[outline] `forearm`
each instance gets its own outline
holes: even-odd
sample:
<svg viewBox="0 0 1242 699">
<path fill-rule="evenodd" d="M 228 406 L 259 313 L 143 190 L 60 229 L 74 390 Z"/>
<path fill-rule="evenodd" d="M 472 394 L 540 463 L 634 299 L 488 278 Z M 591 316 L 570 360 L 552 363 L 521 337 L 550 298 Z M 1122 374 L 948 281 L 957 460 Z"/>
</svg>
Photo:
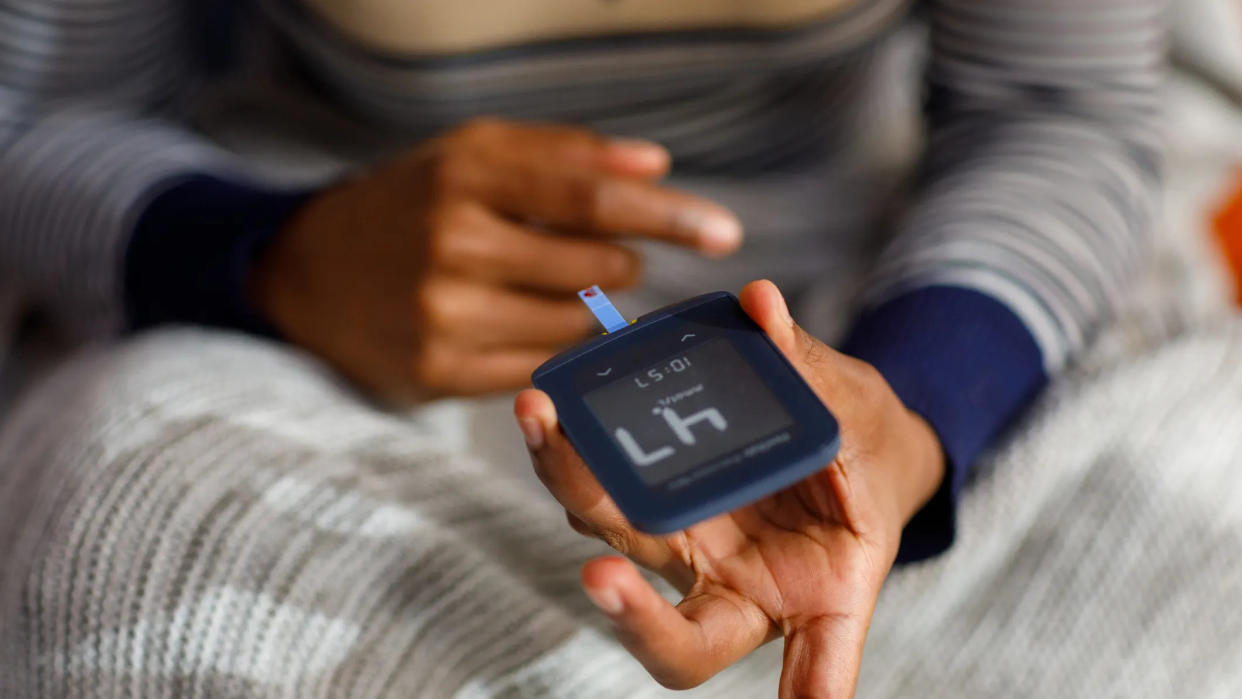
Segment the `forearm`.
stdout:
<svg viewBox="0 0 1242 699">
<path fill-rule="evenodd" d="M 124 292 L 128 327 L 138 329 L 173 322 L 232 328 L 270 337 L 280 334 L 254 305 L 249 293 L 250 278 L 257 259 L 300 207 L 310 199 L 314 191 L 281 190 L 205 175 L 181 178 L 150 201 L 136 222 L 124 256 Z"/>
<path fill-rule="evenodd" d="M 1081 348 L 1118 303 L 1146 254 L 1158 192 L 1160 156 L 1158 88 L 1162 71 L 1162 25 L 1158 1 L 1117 6 L 1101 0 L 1048 8 L 1033 0 L 988 3 L 967 1 L 935 3 L 932 13 L 933 58 L 930 69 L 929 142 L 921 191 L 877 268 L 864 311 L 844 348 L 878 367 L 901 398 L 935 428 L 950 463 L 943 487 L 907 529 L 901 559 L 912 560 L 942 551 L 953 539 L 953 505 L 980 453 L 999 436 L 1045 384 Z"/>
<path fill-rule="evenodd" d="M 941 284 L 973 289 L 998 299 L 1019 316 L 1038 342 L 1046 368 L 1054 372 L 1082 347 L 1098 325 L 1117 304 L 1148 250 L 1158 192 L 1162 155 L 1159 89 L 1163 75 L 1164 25 L 1161 0 L 1124 3 L 1095 0 L 1049 7 L 1036 0 L 1010 0 L 994 3 L 977 0 L 940 1 L 931 11 L 933 50 L 929 74 L 929 142 L 920 195 L 879 266 L 870 295 L 873 304 L 912 289 Z"/>
<path fill-rule="evenodd" d="M 113 330 L 123 325 L 122 277 L 125 249 L 139 215 L 152 198 L 189 172 L 229 170 L 226 159 L 212 147 L 163 123 L 137 120 L 117 113 L 74 113 L 44 119 L 23 134 L 0 157 L 0 170 L 6 173 L 0 188 L 0 250 L 4 276 L 67 327 L 86 334 Z"/>
<path fill-rule="evenodd" d="M 938 131 L 929 159 L 926 187 L 891 247 L 882 255 L 868 299 L 872 308 L 910 291 L 937 286 L 970 289 L 997 299 L 1018 316 L 1038 344 L 1045 368 L 1054 374 L 1082 348 L 1123 299 L 1131 281 L 1146 259 L 1157 201 L 1160 157 L 1156 143 L 1131 140 L 1107 122 L 1086 120 L 1076 114 L 1028 114 L 1017 108 L 985 115 L 961 113 Z"/>
<path fill-rule="evenodd" d="M 196 43 L 183 34 L 190 25 L 189 3 L 160 0 L 127 0 L 101 5 L 83 0 L 22 1 L 0 0 L 0 35 L 16 38 L 0 45 L 0 229 L 0 278 L 74 334 L 95 334 L 119 329 L 125 322 L 123 302 L 125 256 L 135 226 L 149 204 L 184 178 L 204 172 L 236 180 L 239 167 L 230 156 L 183 124 L 180 108 L 205 80 Z"/>
</svg>

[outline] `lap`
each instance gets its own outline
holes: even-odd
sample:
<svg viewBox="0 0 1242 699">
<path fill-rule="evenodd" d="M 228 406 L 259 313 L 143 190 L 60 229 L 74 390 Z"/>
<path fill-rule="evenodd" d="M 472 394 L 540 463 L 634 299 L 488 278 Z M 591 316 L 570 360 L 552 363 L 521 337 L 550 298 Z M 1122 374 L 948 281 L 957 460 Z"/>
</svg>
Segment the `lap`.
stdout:
<svg viewBox="0 0 1242 699">
<path fill-rule="evenodd" d="M 951 553 L 926 565 L 899 571 L 890 578 L 873 625 L 860 696 L 1172 696 L 1226 696 L 1242 684 L 1242 618 L 1236 603 L 1242 596 L 1242 324 L 1190 335 L 1149 354 L 1088 375 L 1071 376 L 1052 389 L 999 450 L 988 458 L 959 511 L 960 537 Z"/>
<path fill-rule="evenodd" d="M 31 696 L 68 695 L 85 686 L 96 695 L 490 696 L 497 694 L 631 697 L 663 694 L 597 623 L 576 585 L 578 566 L 601 547 L 569 532 L 555 504 L 480 461 L 448 450 L 434 428 L 373 411 L 313 362 L 285 350 L 242 338 L 175 330 L 79 357 L 25 397 L 0 432 L 0 559 L 8 561 L 0 586 L 0 685 L 27 687 Z M 1232 668 L 1242 630 L 1233 602 L 1242 594 L 1242 551 L 1238 456 L 1242 443 L 1242 335 L 1237 329 L 1185 339 L 1148 357 L 1070 380 L 1050 393 L 989 462 L 963 502 L 957 547 L 938 561 L 894 572 L 876 611 L 859 695 L 1166 695 L 1174 683 L 1206 693 L 1242 681 Z M 753 696 L 771 693 L 781 658 L 773 645 L 702 689 L 703 696 Z"/>
<path fill-rule="evenodd" d="M 441 449 L 435 434 L 412 422 L 369 409 L 315 364 L 281 349 L 246 339 L 189 330 L 159 334 L 76 359 L 22 400 L 0 437 L 6 467 L 0 477 L 0 510 L 6 513 L 9 594 L 1 611 L 10 650 L 6 675 L 37 696 L 69 695 L 74 687 L 91 686 L 93 695 L 446 696 L 465 686 L 484 687 L 579 636 L 597 634 L 605 656 L 625 664 L 624 652 L 584 621 L 595 619 L 577 587 L 577 566 L 600 547 L 568 531 L 558 507 L 479 462 Z M 624 696 L 625 680 L 647 683 L 638 668 L 627 668 L 615 696 Z"/>
</svg>

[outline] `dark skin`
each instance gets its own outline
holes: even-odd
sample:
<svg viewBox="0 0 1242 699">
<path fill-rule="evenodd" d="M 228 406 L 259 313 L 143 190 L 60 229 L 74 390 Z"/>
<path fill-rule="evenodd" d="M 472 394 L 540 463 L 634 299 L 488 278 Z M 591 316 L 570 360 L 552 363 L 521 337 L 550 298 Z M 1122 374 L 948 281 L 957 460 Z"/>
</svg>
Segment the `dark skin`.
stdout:
<svg viewBox="0 0 1242 699">
<path fill-rule="evenodd" d="M 578 128 L 477 120 L 315 197 L 291 221 L 257 263 L 250 287 L 257 305 L 290 340 L 322 356 L 373 395 L 396 405 L 434 396 L 482 394 L 528 386 L 531 371 L 551 354 L 594 331 L 594 321 L 576 297 L 577 290 L 593 284 L 616 290 L 636 284 L 642 265 L 635 253 L 620 244 L 621 237 L 656 239 L 716 256 L 734 251 L 741 242 L 741 226 L 730 212 L 716 204 L 659 185 L 669 166 L 668 154 L 654 143 L 608 139 Z"/>
<path fill-rule="evenodd" d="M 658 184 L 669 168 L 669 154 L 653 143 L 613 140 L 576 128 L 482 120 L 469 124 L 315 196 L 292 220 L 257 263 L 250 282 L 254 302 L 291 341 L 317 353 L 379 400 L 402 405 L 427 397 L 486 393 L 527 386 L 531 371 L 557 350 L 596 331 L 594 321 L 576 297 L 576 290 L 597 283 L 608 289 L 631 287 L 639 278 L 642 262 L 621 243 L 622 237 L 659 240 L 710 255 L 729 254 L 741 244 L 741 225 L 726 208 Z M 671 687 L 696 686 L 760 645 L 783 635 L 786 649 L 780 696 L 851 696 L 876 596 L 895 556 L 902 527 L 931 496 L 944 476 L 939 441 L 925 422 L 905 408 L 874 368 L 828 349 L 795 326 L 777 289 L 765 281 L 743 289 L 740 301 L 839 419 L 844 437 L 840 456 L 817 475 L 762 501 L 664 538 L 645 535 L 632 529 L 562 435 L 550 400 L 538 390 L 521 392 L 514 408 L 540 476 L 568 512 L 570 524 L 579 532 L 604 539 L 625 556 L 593 560 L 583 569 L 584 590 L 613 621 L 622 644 L 661 682 Z M 632 563 L 657 571 L 686 595 L 672 607 L 645 582 Z"/>
<path fill-rule="evenodd" d="M 854 694 L 868 627 L 880 588 L 894 561 L 904 524 L 930 499 L 944 476 L 944 462 L 938 439 L 925 421 L 907 409 L 870 365 L 837 353 L 794 325 L 779 291 L 768 281 L 749 284 L 738 297 L 748 314 L 763 328 L 840 421 L 843 443 L 838 457 L 822 471 L 792 487 L 726 515 L 717 516 L 669 537 L 643 534 L 630 525 L 582 461 L 558 426 L 554 407 L 545 393 L 528 389 L 517 396 L 514 409 L 541 480 L 565 508 L 572 526 L 583 534 L 600 537 L 626 557 L 599 557 L 585 566 L 581 577 L 586 593 L 612 621 L 619 639 L 659 682 L 673 689 L 698 685 L 764 643 L 785 637 L 784 668 L 780 684 L 780 697 L 848 697 Z M 633 562 L 659 573 L 685 595 L 679 605 L 670 605 L 640 575 Z"/>
</svg>

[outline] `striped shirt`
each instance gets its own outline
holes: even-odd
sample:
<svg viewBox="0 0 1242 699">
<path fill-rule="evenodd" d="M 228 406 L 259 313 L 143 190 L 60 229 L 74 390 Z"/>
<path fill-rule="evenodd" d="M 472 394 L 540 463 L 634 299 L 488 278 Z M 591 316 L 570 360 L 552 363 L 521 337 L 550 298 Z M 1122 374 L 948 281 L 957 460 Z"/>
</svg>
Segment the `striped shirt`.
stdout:
<svg viewBox="0 0 1242 699">
<path fill-rule="evenodd" d="M 170 0 L 0 0 L 0 280 L 63 323 L 87 333 L 109 332 L 125 324 L 126 281 L 134 267 L 136 241 L 179 235 L 173 213 L 197 210 L 173 199 L 201 197 L 203 177 L 261 218 L 280 219 L 264 206 L 270 186 L 249 158 L 204 133 L 204 96 L 241 89 L 270 100 L 258 114 L 295 114 L 272 130 L 316 142 L 342 162 L 366 163 L 478 114 L 580 123 L 607 133 L 656 139 L 671 149 L 679 175 L 743 193 L 754 183 L 824 171 L 847 172 L 865 157 L 856 144 L 877 137 L 866 106 L 886 38 L 912 13 L 907 0 L 766 0 L 762 12 L 712 0 L 671 4 L 646 0 L 581 7 L 567 0 L 523 0 L 519 23 L 479 2 L 341 3 L 330 0 L 189 3 Z M 1164 69 L 1163 0 L 939 0 L 914 7 L 928 28 L 925 94 L 926 145 L 915 190 L 869 274 L 861 313 L 843 346 L 877 366 L 907 403 L 936 427 L 954 470 L 928 516 L 951 519 L 952 505 L 977 454 L 1090 339 L 1142 267 L 1154 215 L 1161 160 L 1158 90 Z M 855 207 L 851 192 L 827 179 L 821 193 L 800 200 L 815 211 Z M 817 259 L 801 239 L 768 244 L 814 273 Z M 319 117 L 281 101 L 289 93 L 308 98 Z M 943 530 L 930 543 L 909 545 L 928 552 L 945 546 Z M 880 237 L 878 218 L 851 223 Z M 824 223 L 820 239 L 847 234 Z M 764 224 L 742 216 L 750 232 Z"/>
</svg>

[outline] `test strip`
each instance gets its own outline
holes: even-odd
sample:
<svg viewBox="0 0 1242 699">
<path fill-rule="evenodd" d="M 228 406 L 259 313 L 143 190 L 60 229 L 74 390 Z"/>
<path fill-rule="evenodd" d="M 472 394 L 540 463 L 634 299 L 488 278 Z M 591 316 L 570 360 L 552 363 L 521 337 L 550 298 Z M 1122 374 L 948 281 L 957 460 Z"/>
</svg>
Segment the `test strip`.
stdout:
<svg viewBox="0 0 1242 699">
<path fill-rule="evenodd" d="M 604 327 L 606 332 L 610 333 L 625 327 L 628 323 L 598 286 L 597 285 L 579 291 L 578 295 Z"/>
</svg>

